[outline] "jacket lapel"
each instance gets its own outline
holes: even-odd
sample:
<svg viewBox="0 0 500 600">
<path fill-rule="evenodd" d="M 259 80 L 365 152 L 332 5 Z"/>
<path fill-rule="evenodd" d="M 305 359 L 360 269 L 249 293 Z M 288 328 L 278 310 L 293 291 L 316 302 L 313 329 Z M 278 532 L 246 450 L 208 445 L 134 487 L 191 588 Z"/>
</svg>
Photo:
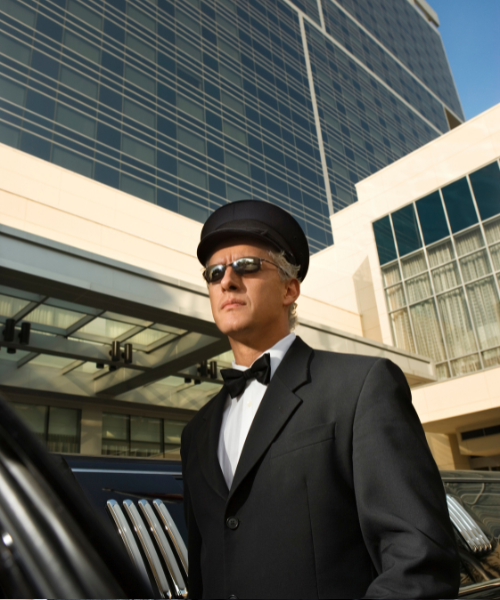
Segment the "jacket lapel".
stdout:
<svg viewBox="0 0 500 600">
<path fill-rule="evenodd" d="M 239 460 L 229 495 L 228 500 L 232 497 L 236 489 L 265 452 L 277 436 L 285 424 L 302 401 L 294 392 L 309 380 L 309 365 L 313 350 L 299 338 L 297 337 L 276 371 L 267 389 L 250 429 Z"/>
<path fill-rule="evenodd" d="M 223 411 L 227 395 L 227 390 L 223 387 L 212 401 L 212 405 L 211 410 L 208 410 L 204 418 L 204 423 L 200 429 L 197 439 L 197 443 L 198 455 L 202 471 L 207 481 L 225 502 L 229 491 L 220 466 L 217 453 Z"/>
</svg>

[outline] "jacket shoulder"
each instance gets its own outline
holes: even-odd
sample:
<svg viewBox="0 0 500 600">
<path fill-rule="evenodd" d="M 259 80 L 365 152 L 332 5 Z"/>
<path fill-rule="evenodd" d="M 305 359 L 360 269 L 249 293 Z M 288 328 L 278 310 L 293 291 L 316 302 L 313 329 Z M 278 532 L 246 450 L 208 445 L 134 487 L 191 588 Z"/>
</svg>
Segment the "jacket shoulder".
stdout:
<svg viewBox="0 0 500 600">
<path fill-rule="evenodd" d="M 362 355 L 355 354 L 321 350 L 314 350 L 314 354 L 313 359 L 324 365 L 329 365 L 335 368 L 351 368 L 355 367 L 362 370 L 367 371 L 371 370 L 377 363 L 394 365 L 397 369 L 398 367 L 389 359 L 376 356 Z"/>
</svg>

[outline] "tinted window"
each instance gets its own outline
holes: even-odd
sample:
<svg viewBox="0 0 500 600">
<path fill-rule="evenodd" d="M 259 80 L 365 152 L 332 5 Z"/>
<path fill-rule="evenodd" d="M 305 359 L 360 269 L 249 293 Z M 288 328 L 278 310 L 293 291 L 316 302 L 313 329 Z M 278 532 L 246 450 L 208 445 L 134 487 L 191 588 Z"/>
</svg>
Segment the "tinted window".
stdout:
<svg viewBox="0 0 500 600">
<path fill-rule="evenodd" d="M 471 174 L 470 179 L 480 214 L 482 219 L 486 219 L 500 213 L 500 171 L 497 161 Z"/>
<path fill-rule="evenodd" d="M 473 203 L 467 180 L 463 178 L 443 188 L 442 193 L 449 219 L 452 232 L 456 232 L 468 227 L 478 222 L 477 215 Z"/>
<path fill-rule="evenodd" d="M 392 219 L 400 257 L 422 247 L 422 243 L 417 223 L 416 216 L 413 204 L 410 204 L 392 214 Z"/>
<path fill-rule="evenodd" d="M 382 265 L 393 260 L 397 257 L 395 245 L 391 226 L 389 216 L 386 216 L 373 223 L 373 227 L 378 253 L 381 266 Z"/>
<path fill-rule="evenodd" d="M 435 192 L 416 202 L 416 205 L 425 244 L 431 244 L 449 235 L 448 227 L 439 192 Z"/>
</svg>

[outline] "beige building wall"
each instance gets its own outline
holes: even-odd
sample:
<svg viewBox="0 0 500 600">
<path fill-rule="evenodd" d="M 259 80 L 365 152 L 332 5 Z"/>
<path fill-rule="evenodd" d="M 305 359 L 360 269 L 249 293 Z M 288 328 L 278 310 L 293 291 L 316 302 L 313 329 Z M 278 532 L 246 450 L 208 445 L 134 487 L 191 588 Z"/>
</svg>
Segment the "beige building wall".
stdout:
<svg viewBox="0 0 500 600">
<path fill-rule="evenodd" d="M 371 222 L 500 157 L 500 104 L 361 182 L 357 186 L 359 202 L 334 215 L 331 219 L 335 244 L 311 257 L 310 273 L 303 285 L 298 315 L 309 325 L 316 323 L 351 336 L 369 338 L 376 343 L 393 344 L 376 247 Z M 201 228 L 199 223 L 4 145 L 0 145 L 0 223 L 109 258 L 198 286 L 201 282 L 201 268 L 195 254 Z M 462 444 L 460 432 L 477 424 L 500 423 L 500 369 L 496 368 L 440 383 L 414 388 L 414 403 L 427 432 L 430 445 L 439 464 L 444 468 L 463 468 L 469 464 L 467 456 L 474 453 L 484 456 L 500 453 L 500 446 L 479 448 Z M 96 451 L 99 414 L 90 408 L 83 416 L 81 443 Z"/>
<path fill-rule="evenodd" d="M 57 166 L 0 143 L 0 223 L 62 243 L 196 285 L 202 284 L 201 267 L 195 255 L 202 224 Z M 306 320 L 316 322 L 357 335 L 364 335 L 356 305 L 338 306 L 323 296 L 317 297 L 305 290 L 299 302 L 299 313 Z"/>
<path fill-rule="evenodd" d="M 313 257 L 316 267 L 315 274 L 305 287 L 319 298 L 328 295 L 334 304 L 360 312 L 364 336 L 389 344 L 393 344 L 379 261 L 372 226 L 372 222 L 497 159 L 500 155 L 500 108 L 499 104 L 357 184 L 358 202 L 334 215 L 331 219 L 335 246 Z M 500 439 L 465 444 L 461 442 L 460 431 L 476 427 L 500 423 L 500 369 L 499 367 L 441 382 L 418 387 L 413 390 L 414 404 L 429 436 L 429 443 L 441 468 L 465 468 L 469 463 L 466 455 L 487 456 L 500 453 Z"/>
</svg>

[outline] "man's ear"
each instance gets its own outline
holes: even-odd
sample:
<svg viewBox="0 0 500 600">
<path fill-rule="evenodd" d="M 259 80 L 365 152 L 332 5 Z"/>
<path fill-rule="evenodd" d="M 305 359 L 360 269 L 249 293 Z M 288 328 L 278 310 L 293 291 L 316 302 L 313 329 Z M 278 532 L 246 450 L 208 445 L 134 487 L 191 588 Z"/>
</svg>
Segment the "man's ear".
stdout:
<svg viewBox="0 0 500 600">
<path fill-rule="evenodd" d="M 289 306 L 295 302 L 300 295 L 300 282 L 295 278 L 289 280 L 286 284 L 284 299 L 284 305 Z"/>
</svg>

